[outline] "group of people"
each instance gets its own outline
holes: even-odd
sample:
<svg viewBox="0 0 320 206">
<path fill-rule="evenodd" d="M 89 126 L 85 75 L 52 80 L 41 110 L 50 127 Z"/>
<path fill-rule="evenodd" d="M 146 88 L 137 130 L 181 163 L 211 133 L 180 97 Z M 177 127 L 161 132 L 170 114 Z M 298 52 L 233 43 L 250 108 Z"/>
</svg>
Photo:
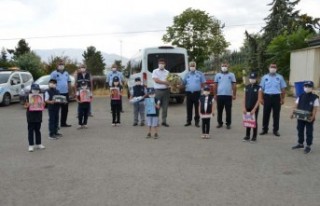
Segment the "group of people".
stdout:
<svg viewBox="0 0 320 206">
<path fill-rule="evenodd" d="M 202 139 L 210 139 L 210 121 L 215 112 L 214 104 L 216 103 L 217 110 L 217 124 L 216 128 L 222 128 L 224 124 L 223 119 L 223 110 L 226 114 L 225 123 L 227 129 L 231 129 L 232 117 L 232 104 L 236 97 L 237 88 L 235 75 L 229 71 L 228 64 L 224 63 L 221 66 L 221 71 L 215 75 L 214 82 L 214 96 L 210 92 L 210 88 L 205 85 L 205 78 L 203 73 L 197 70 L 196 63 L 192 61 L 189 64 L 189 71 L 184 77 L 180 86 L 185 89 L 186 97 L 186 106 L 187 114 L 185 127 L 191 126 L 193 118 L 196 127 L 200 127 L 200 119 L 202 128 Z M 286 83 L 281 75 L 277 73 L 277 67 L 274 63 L 269 66 L 269 73 L 263 76 L 260 83 L 257 82 L 258 77 L 256 72 L 251 72 L 249 76 L 249 84 L 245 86 L 243 102 L 243 115 L 253 115 L 255 122 L 254 128 L 247 127 L 243 141 L 255 142 L 257 139 L 259 105 L 263 104 L 263 123 L 261 135 L 267 134 L 269 129 L 269 123 L 271 112 L 273 113 L 273 134 L 280 137 L 279 128 L 279 124 L 281 105 L 284 104 Z M 159 114 L 162 109 L 161 125 L 168 128 L 167 116 L 170 93 L 170 85 L 167 79 L 169 71 L 165 69 L 166 64 L 165 59 L 158 59 L 158 69 L 153 70 L 152 77 L 154 81 L 154 88 L 147 88 L 138 76 L 135 80 L 135 86 L 132 87 L 130 93 L 130 100 L 133 104 L 133 126 L 139 125 L 139 115 L 140 117 L 140 126 L 148 125 L 148 132 L 145 138 L 159 138 L 158 127 L 160 125 Z M 59 133 L 59 112 L 61 109 L 60 127 L 69 127 L 72 125 L 67 124 L 68 104 L 70 80 L 70 76 L 64 67 L 64 62 L 61 61 L 56 70 L 51 73 L 51 78 L 49 82 L 49 88 L 45 93 L 44 99 L 48 109 L 49 119 L 49 139 L 57 139 L 63 135 Z M 311 115 L 308 121 L 301 120 L 297 120 L 298 142 L 292 149 L 304 148 L 305 153 L 310 153 L 313 137 L 313 126 L 319 102 L 318 96 L 312 93 L 313 82 L 307 81 L 304 86 L 305 92 L 297 98 L 295 109 L 309 111 Z M 76 78 L 76 99 L 79 103 L 78 108 L 79 129 L 87 128 L 88 115 L 91 111 L 92 89 L 92 79 L 90 75 L 86 70 L 85 65 L 81 65 Z M 112 115 L 112 126 L 118 126 L 121 124 L 120 117 L 122 110 L 122 93 L 124 81 L 122 73 L 118 71 L 116 65 L 112 65 L 112 71 L 107 75 L 106 82 L 110 89 L 110 103 Z M 45 148 L 41 143 L 41 135 L 40 131 L 42 119 L 42 111 L 31 111 L 28 109 L 30 105 L 27 98 L 26 102 L 28 127 L 29 151 L 33 151 L 36 148 L 43 149 Z M 59 102 L 55 101 L 55 95 L 61 95 L 65 97 L 66 102 Z M 40 87 L 34 84 L 31 88 L 31 93 L 40 93 Z M 86 91 L 86 101 L 83 102 L 82 91 Z M 304 146 L 304 132 L 306 128 L 306 146 Z M 253 130 L 251 139 L 251 129 Z M 36 140 L 34 145 L 34 135 Z"/>
</svg>

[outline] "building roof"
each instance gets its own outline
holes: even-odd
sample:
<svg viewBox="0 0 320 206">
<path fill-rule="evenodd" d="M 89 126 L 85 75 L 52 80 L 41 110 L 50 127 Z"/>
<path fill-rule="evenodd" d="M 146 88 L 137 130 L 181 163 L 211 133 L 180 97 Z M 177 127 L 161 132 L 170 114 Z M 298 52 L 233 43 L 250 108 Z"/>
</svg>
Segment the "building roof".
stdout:
<svg viewBox="0 0 320 206">
<path fill-rule="evenodd" d="M 308 45 L 312 47 L 312 46 L 316 46 L 320 45 L 320 35 L 316 36 L 312 38 L 307 40 Z"/>
</svg>

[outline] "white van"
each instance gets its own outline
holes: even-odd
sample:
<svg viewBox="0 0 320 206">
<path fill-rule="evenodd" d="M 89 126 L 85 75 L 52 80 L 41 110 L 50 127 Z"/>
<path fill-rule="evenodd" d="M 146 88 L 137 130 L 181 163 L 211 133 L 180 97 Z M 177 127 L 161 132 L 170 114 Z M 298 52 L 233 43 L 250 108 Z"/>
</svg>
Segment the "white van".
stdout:
<svg viewBox="0 0 320 206">
<path fill-rule="evenodd" d="M 174 73 L 179 75 L 183 79 L 188 71 L 188 58 L 186 49 L 177 47 L 167 46 L 161 46 L 159 47 L 153 47 L 141 49 L 139 52 L 128 61 L 127 66 L 124 73 L 127 78 L 128 90 L 128 97 L 130 89 L 134 86 L 134 81 L 136 77 L 140 77 L 143 83 L 147 85 L 147 87 L 154 87 L 154 81 L 152 78 L 152 73 L 154 69 L 158 68 L 158 59 L 163 58 L 166 62 L 166 68 L 170 73 Z M 183 103 L 185 94 L 184 93 L 184 89 L 181 89 L 179 93 L 171 93 L 170 97 L 176 99 L 177 103 Z"/>
</svg>

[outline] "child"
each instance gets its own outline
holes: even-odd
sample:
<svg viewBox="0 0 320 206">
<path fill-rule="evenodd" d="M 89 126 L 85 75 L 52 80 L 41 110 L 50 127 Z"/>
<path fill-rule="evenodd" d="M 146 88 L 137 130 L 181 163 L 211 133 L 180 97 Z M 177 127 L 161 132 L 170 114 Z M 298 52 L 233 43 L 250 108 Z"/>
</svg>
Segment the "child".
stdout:
<svg viewBox="0 0 320 206">
<path fill-rule="evenodd" d="M 202 133 L 201 137 L 204 139 L 209 139 L 210 137 L 209 133 L 210 131 L 210 124 L 211 116 L 214 116 L 214 99 L 212 95 L 210 95 L 210 88 L 206 86 L 204 89 L 203 93 L 204 94 L 200 96 L 199 103 L 199 115 L 202 120 Z"/>
<path fill-rule="evenodd" d="M 304 130 L 306 127 L 306 141 L 307 145 L 304 150 L 304 153 L 307 154 L 311 152 L 311 147 L 313 139 L 313 126 L 318 107 L 319 107 L 319 97 L 316 95 L 312 93 L 313 88 L 315 84 L 311 81 L 306 81 L 304 84 L 304 93 L 299 96 L 296 101 L 296 105 L 294 109 L 297 109 L 311 112 L 311 116 L 308 121 L 301 120 L 297 120 L 298 139 L 298 143 L 297 145 L 292 147 L 292 149 L 297 149 L 304 148 Z M 291 117 L 292 119 L 293 117 L 293 113 Z"/>
<path fill-rule="evenodd" d="M 29 145 L 28 150 L 29 152 L 33 152 L 35 148 L 40 149 L 45 149 L 45 146 L 41 144 L 41 133 L 40 129 L 41 129 L 42 116 L 42 112 L 41 110 L 37 111 L 31 111 L 30 108 L 29 98 L 27 96 L 25 103 L 26 113 L 28 125 L 28 139 Z M 39 94 L 40 92 L 40 88 L 38 84 L 32 84 L 31 87 L 31 94 Z M 38 104 L 42 104 L 43 108 L 44 106 L 43 98 L 40 103 L 39 101 Z M 35 143 L 36 145 L 34 147 L 34 134 L 35 136 Z"/>
<path fill-rule="evenodd" d="M 54 96 L 60 94 L 58 90 L 56 88 L 57 81 L 54 79 L 50 79 L 49 83 L 49 87 L 48 89 L 45 93 L 45 101 L 47 105 L 48 112 L 49 118 L 49 139 L 51 140 L 55 140 L 63 136 L 61 135 L 63 134 L 58 133 L 58 127 L 59 115 L 59 111 L 60 105 L 54 101 Z"/>
<path fill-rule="evenodd" d="M 112 126 L 120 126 L 120 116 L 122 101 L 121 97 L 122 89 L 122 85 L 121 87 L 119 77 L 115 76 L 114 78 L 113 76 L 112 86 L 110 89 L 111 102 L 112 118 Z"/>
<path fill-rule="evenodd" d="M 146 125 L 144 124 L 145 120 L 145 111 L 144 102 L 143 98 L 145 97 L 145 86 L 141 84 L 141 79 L 142 78 L 139 77 L 135 78 L 135 86 L 133 86 L 131 95 L 132 93 L 131 99 L 135 97 L 140 97 L 141 99 L 140 101 L 136 102 L 133 104 L 134 108 L 134 121 L 133 126 L 138 126 L 139 116 L 140 113 L 140 125 L 142 126 Z"/>
<path fill-rule="evenodd" d="M 87 123 L 90 107 L 91 102 L 92 98 L 92 94 L 90 90 L 89 90 L 86 82 L 84 81 L 83 80 L 80 84 L 80 88 L 78 90 L 76 94 L 77 98 L 76 99 L 78 103 L 78 121 L 79 125 L 78 129 L 87 128 Z"/>
<path fill-rule="evenodd" d="M 159 137 L 158 133 L 159 119 L 160 100 L 156 99 L 155 96 L 155 92 L 154 88 L 148 88 L 148 95 L 145 99 L 145 107 L 147 119 L 147 125 L 149 128 L 146 138 L 151 138 L 152 128 L 154 129 L 154 139 L 158 139 Z"/>
<path fill-rule="evenodd" d="M 259 110 L 259 105 L 261 101 L 261 89 L 257 82 L 257 75 L 255 72 L 251 72 L 249 76 L 249 80 L 250 84 L 248 84 L 245 88 L 245 90 L 243 102 L 243 114 L 251 113 L 249 114 L 251 115 L 255 115 L 255 122 L 256 126 L 253 130 L 253 135 L 251 139 L 251 143 L 256 142 L 257 138 L 257 132 L 258 126 L 257 122 Z M 243 139 L 244 142 L 250 141 L 250 134 L 251 128 L 247 126 L 246 130 L 246 134 L 244 138 Z"/>
</svg>

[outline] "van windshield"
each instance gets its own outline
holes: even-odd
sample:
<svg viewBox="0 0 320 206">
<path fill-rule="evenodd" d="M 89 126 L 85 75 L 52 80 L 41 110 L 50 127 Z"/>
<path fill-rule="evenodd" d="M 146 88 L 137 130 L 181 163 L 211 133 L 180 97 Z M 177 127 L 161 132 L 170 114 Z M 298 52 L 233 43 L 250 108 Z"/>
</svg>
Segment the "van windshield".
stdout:
<svg viewBox="0 0 320 206">
<path fill-rule="evenodd" d="M 0 84 L 3 84 L 8 82 L 9 77 L 11 73 L 7 72 L 9 73 L 1 72 L 0 75 Z"/>
<path fill-rule="evenodd" d="M 174 73 L 180 73 L 184 71 L 186 67 L 185 66 L 185 56 L 184 54 L 170 53 L 156 53 L 154 54 L 149 54 L 148 57 L 148 68 L 149 72 L 153 72 L 154 69 L 158 68 L 158 59 L 160 58 L 164 58 L 166 61 L 166 65 L 165 67 L 169 72 Z"/>
</svg>

